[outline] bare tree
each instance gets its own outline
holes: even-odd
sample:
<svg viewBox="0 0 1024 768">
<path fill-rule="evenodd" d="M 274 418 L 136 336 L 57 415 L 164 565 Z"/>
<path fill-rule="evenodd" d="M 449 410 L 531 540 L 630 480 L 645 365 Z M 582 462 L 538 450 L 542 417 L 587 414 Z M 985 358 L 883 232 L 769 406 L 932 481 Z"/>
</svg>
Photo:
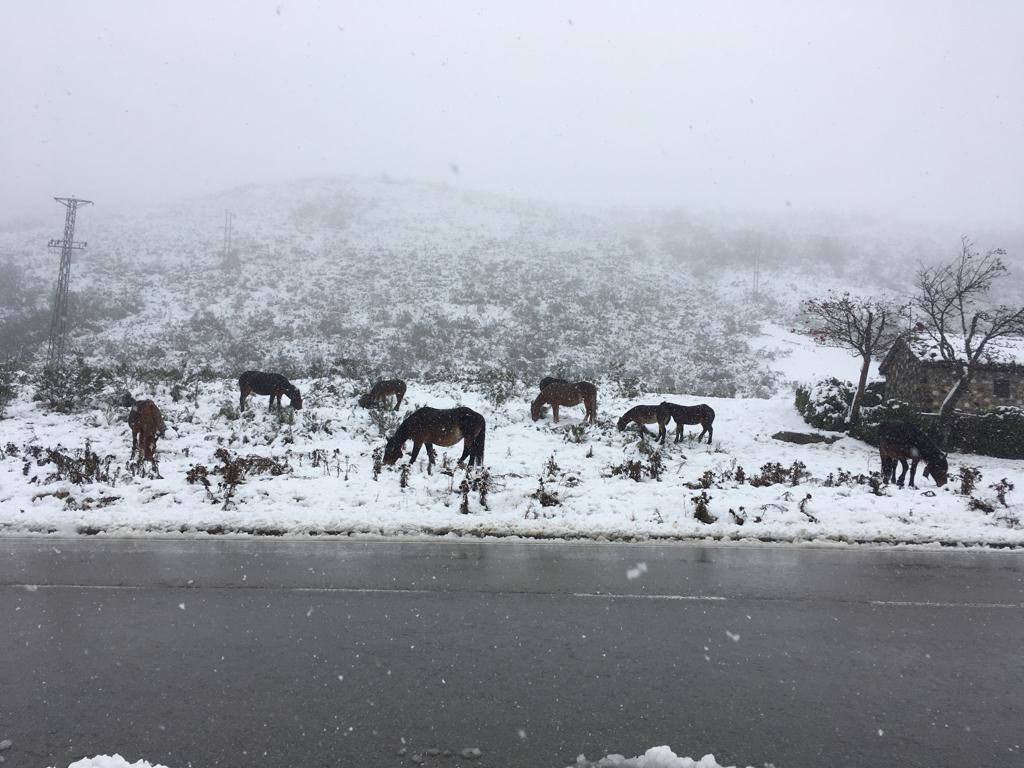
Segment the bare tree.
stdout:
<svg viewBox="0 0 1024 768">
<path fill-rule="evenodd" d="M 847 416 L 847 423 L 856 424 L 860 419 L 860 409 L 872 358 L 885 352 L 893 344 L 901 329 L 901 320 L 906 316 L 906 308 L 892 301 L 854 297 L 847 293 L 839 294 L 830 291 L 826 298 L 805 300 L 801 307 L 804 318 L 804 331 L 822 345 L 846 349 L 861 358 L 861 368 L 856 389 Z"/>
<path fill-rule="evenodd" d="M 940 407 L 939 413 L 943 434 L 947 434 L 956 404 L 973 379 L 987 346 L 995 339 L 1024 334 L 1024 307 L 984 304 L 994 282 L 1008 271 L 1001 258 L 1006 252 L 996 248 L 980 255 L 970 238 L 962 236 L 960 255 L 946 265 L 920 268 L 917 277 L 918 294 L 914 301 L 915 308 L 920 312 L 919 329 L 935 343 L 942 359 L 957 365 L 959 375 Z"/>
</svg>

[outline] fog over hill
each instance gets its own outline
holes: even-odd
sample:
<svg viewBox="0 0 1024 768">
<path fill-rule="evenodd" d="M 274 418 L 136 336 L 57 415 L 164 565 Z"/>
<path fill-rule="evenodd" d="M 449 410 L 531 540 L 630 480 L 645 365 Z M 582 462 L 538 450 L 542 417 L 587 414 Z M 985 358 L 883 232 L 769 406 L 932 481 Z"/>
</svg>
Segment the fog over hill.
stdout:
<svg viewBox="0 0 1024 768">
<path fill-rule="evenodd" d="M 550 204 L 462 190 L 447 185 L 377 178 L 313 179 L 240 188 L 159 208 L 113 213 L 99 205 L 81 210 L 77 237 L 90 245 L 74 262 L 72 274 L 72 347 L 94 362 L 153 368 L 206 368 L 226 377 L 251 367 L 298 374 L 337 369 L 358 376 L 389 374 L 425 379 L 483 375 L 531 380 L 550 373 L 592 378 L 638 379 L 659 390 L 723 396 L 768 395 L 779 382 L 768 363 L 772 350 L 750 344 L 764 321 L 791 326 L 798 301 L 832 287 L 874 292 L 906 292 L 916 261 L 943 258 L 956 246 L 955 232 L 926 234 L 865 219 L 805 215 L 786 218 L 693 214 L 678 210 L 611 209 Z M 46 248 L 47 238 L 59 235 L 62 222 L 57 208 L 46 227 L 16 228 L 0 233 L 0 267 L 8 277 L 0 291 L 3 354 L 31 358 L 44 347 L 57 260 Z M 223 210 L 234 211 L 233 251 L 241 264 L 237 270 L 223 268 Z M 755 269 L 760 291 L 753 295 Z"/>
</svg>

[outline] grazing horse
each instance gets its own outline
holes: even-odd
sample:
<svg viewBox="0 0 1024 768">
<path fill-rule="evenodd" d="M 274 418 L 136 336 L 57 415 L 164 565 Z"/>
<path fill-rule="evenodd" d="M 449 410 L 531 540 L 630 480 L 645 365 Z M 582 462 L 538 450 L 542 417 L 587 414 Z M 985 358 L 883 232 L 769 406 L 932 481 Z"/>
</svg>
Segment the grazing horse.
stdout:
<svg viewBox="0 0 1024 768">
<path fill-rule="evenodd" d="M 639 428 L 642 436 L 646 437 L 649 433 L 644 425 L 656 423 L 658 427 L 657 437 L 664 443 L 666 432 L 666 415 L 660 405 L 639 405 L 628 409 L 617 422 L 618 431 L 624 431 L 630 423 L 635 423 Z"/>
<path fill-rule="evenodd" d="M 379 407 L 387 398 L 394 396 L 396 400 L 394 410 L 398 411 L 405 395 L 407 387 L 406 382 L 400 379 L 379 380 L 372 387 L 369 392 L 359 397 L 358 402 L 359 406 L 366 408 Z"/>
<path fill-rule="evenodd" d="M 675 443 L 682 441 L 683 427 L 687 425 L 701 424 L 702 430 L 696 441 L 700 443 L 706 432 L 707 442 L 710 446 L 712 441 L 715 412 L 711 407 L 705 404 L 701 404 L 694 406 L 685 406 L 674 403 L 663 401 L 659 406 L 663 413 L 663 418 L 666 425 L 674 418 L 675 424 Z M 662 433 L 662 442 L 666 437 L 666 433 Z"/>
<path fill-rule="evenodd" d="M 548 376 L 541 379 L 539 386 L 539 388 L 542 392 L 549 384 L 555 383 L 564 384 L 570 384 L 567 380 L 561 378 L 553 377 Z"/>
<path fill-rule="evenodd" d="M 948 463 L 946 455 L 922 429 L 913 423 L 893 421 L 880 424 L 878 428 L 878 443 L 881 462 L 883 479 L 885 483 L 895 482 L 902 489 L 908 470 L 908 459 L 910 459 L 910 470 L 909 487 L 915 488 L 914 480 L 918 462 L 923 459 L 925 463 L 924 477 L 932 477 L 938 487 L 944 486 L 948 478 Z M 897 482 L 895 475 L 897 461 L 901 463 L 902 471 Z"/>
<path fill-rule="evenodd" d="M 240 391 L 240 410 L 244 411 L 249 394 L 270 395 L 269 408 L 273 408 L 275 400 L 280 411 L 282 395 L 288 395 L 291 406 L 296 410 L 302 410 L 302 399 L 299 390 L 280 374 L 255 371 L 246 371 L 238 379 Z"/>
<path fill-rule="evenodd" d="M 554 424 L 559 422 L 559 406 L 571 407 L 583 404 L 586 412 L 585 420 L 595 423 L 597 408 L 597 389 L 595 385 L 589 382 L 582 381 L 574 383 L 561 382 L 556 380 L 544 387 L 531 405 L 531 416 L 533 421 L 539 420 L 541 415 L 541 407 L 549 403 L 552 407 Z"/>
<path fill-rule="evenodd" d="M 128 416 L 128 423 L 132 433 L 132 448 L 131 457 L 135 457 L 140 451 L 144 459 L 155 463 L 155 456 L 157 437 L 163 437 L 166 427 L 159 408 L 152 400 L 135 400 L 131 395 L 126 393 L 122 400 L 122 405 L 130 408 Z"/>
<path fill-rule="evenodd" d="M 463 454 L 459 460 L 460 466 L 468 457 L 470 466 L 483 466 L 486 424 L 482 415 L 466 407 L 459 407 L 451 409 L 437 409 L 429 407 L 420 407 L 401 423 L 394 434 L 387 442 L 383 458 L 384 464 L 393 465 L 401 458 L 404 445 L 408 439 L 414 441 L 409 464 L 415 462 L 421 447 L 425 446 L 428 456 L 428 468 L 435 463 L 434 445 L 449 447 L 462 440 L 464 444 Z"/>
</svg>

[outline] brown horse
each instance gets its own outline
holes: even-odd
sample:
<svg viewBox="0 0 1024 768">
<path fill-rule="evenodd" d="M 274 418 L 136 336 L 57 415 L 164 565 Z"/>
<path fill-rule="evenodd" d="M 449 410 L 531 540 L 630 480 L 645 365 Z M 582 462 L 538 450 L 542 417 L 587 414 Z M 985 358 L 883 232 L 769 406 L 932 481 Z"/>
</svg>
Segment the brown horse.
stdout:
<svg viewBox="0 0 1024 768">
<path fill-rule="evenodd" d="M 406 382 L 400 379 L 379 380 L 372 387 L 369 392 L 361 396 L 358 400 L 359 407 L 367 408 L 378 407 L 393 395 L 396 399 L 394 410 L 399 410 L 402 401 L 406 393 L 407 387 Z"/>
<path fill-rule="evenodd" d="M 561 378 L 553 377 L 548 376 L 541 379 L 539 386 L 539 390 L 543 391 L 548 385 L 554 383 L 567 384 L 571 383 L 566 380 Z"/>
<path fill-rule="evenodd" d="M 582 381 L 573 383 L 554 381 L 543 388 L 531 406 L 531 415 L 533 422 L 540 419 L 542 406 L 549 403 L 552 407 L 554 424 L 559 422 L 559 406 L 571 407 L 583 404 L 586 412 L 585 420 L 596 424 L 597 400 L 597 389 L 595 385 L 589 382 Z"/>
<path fill-rule="evenodd" d="M 272 410 L 276 399 L 278 410 L 281 410 L 281 395 L 288 395 L 291 406 L 296 410 L 302 410 L 302 399 L 299 390 L 294 386 L 282 375 L 275 373 L 267 373 L 256 371 L 246 371 L 240 376 L 238 381 L 240 390 L 240 411 L 244 411 L 247 399 L 250 394 L 269 395 L 269 406 Z"/>
<path fill-rule="evenodd" d="M 630 423 L 634 423 L 638 426 L 642 436 L 646 437 L 650 434 L 644 425 L 656 423 L 658 427 L 657 437 L 664 443 L 666 432 L 666 423 L 667 417 L 660 405 L 638 405 L 626 411 L 616 424 L 619 431 L 624 431 Z"/>
<path fill-rule="evenodd" d="M 887 484 L 894 481 L 899 488 L 903 488 L 908 469 L 908 458 L 910 462 L 909 488 L 915 488 L 915 474 L 919 461 L 925 460 L 924 477 L 932 477 L 939 488 L 947 483 L 948 475 L 948 462 L 947 457 L 919 426 L 909 422 L 884 422 L 878 426 L 878 440 L 883 480 Z M 902 471 L 898 480 L 895 475 L 897 462 L 901 463 Z"/>
<path fill-rule="evenodd" d="M 166 427 L 159 408 L 152 400 L 136 400 L 129 394 L 125 394 L 121 405 L 131 408 L 128 415 L 128 423 L 132 433 L 132 446 L 131 457 L 133 458 L 141 451 L 143 459 L 155 463 L 155 456 L 157 437 L 163 435 Z"/>
<path fill-rule="evenodd" d="M 707 433 L 707 444 L 711 444 L 713 432 L 713 424 L 715 417 L 715 412 L 709 405 L 701 404 L 694 406 L 686 406 L 664 401 L 659 406 L 664 415 L 664 421 L 667 426 L 670 420 L 675 420 L 675 443 L 681 442 L 684 425 L 690 425 L 701 424 L 702 430 L 696 441 L 700 442 Z M 664 432 L 661 439 L 665 441 L 666 434 Z"/>
<path fill-rule="evenodd" d="M 435 463 L 434 445 L 449 447 L 463 440 L 464 450 L 459 462 L 460 466 L 468 457 L 470 465 L 482 466 L 484 455 L 486 423 L 483 416 L 468 408 L 440 409 L 421 407 L 410 415 L 400 424 L 395 433 L 387 442 L 383 458 L 384 464 L 393 465 L 401 458 L 405 442 L 410 439 L 414 442 L 409 464 L 415 462 L 421 447 L 425 446 L 428 456 L 428 467 Z"/>
</svg>

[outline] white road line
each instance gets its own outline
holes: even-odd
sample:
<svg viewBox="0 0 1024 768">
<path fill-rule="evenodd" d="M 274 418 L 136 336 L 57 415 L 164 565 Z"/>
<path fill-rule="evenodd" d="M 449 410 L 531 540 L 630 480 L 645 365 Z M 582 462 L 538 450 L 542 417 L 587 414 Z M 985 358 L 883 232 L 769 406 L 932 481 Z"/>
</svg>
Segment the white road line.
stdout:
<svg viewBox="0 0 1024 768">
<path fill-rule="evenodd" d="M 953 608 L 1015 609 L 1022 608 L 1022 604 L 1007 603 L 946 602 L 924 601 L 885 601 L 876 600 L 870 601 L 870 605 L 902 607 L 928 607 Z"/>
<path fill-rule="evenodd" d="M 440 589 L 393 588 L 304 587 L 284 587 L 276 585 L 266 585 L 239 583 L 228 585 L 168 585 L 164 584 L 148 585 L 95 585 L 73 584 L 36 584 L 17 583 L 6 585 L 10 588 L 34 591 L 41 589 L 119 590 L 166 589 L 196 590 L 203 589 L 265 589 L 317 593 L 396 594 L 429 594 L 447 592 Z M 525 594 L 543 596 L 568 596 L 580 598 L 702 601 L 724 601 L 728 599 L 720 596 L 692 595 L 629 594 L 576 592 L 571 593 L 498 590 L 488 594 Z M 446 591 L 451 594 L 480 592 L 481 590 L 454 589 Z"/>
<path fill-rule="evenodd" d="M 457 589 L 453 590 L 408 588 L 293 587 L 239 583 L 227 585 L 170 585 L 166 584 L 134 585 L 37 584 L 13 583 L 6 585 L 0 584 L 0 588 L 21 589 L 32 592 L 43 589 L 71 589 L 116 591 L 120 590 L 177 589 L 188 591 L 207 589 L 270 590 L 315 593 L 394 594 L 424 595 L 444 593 L 451 594 L 465 593 L 470 594 L 485 592 L 485 590 Z M 530 595 L 554 597 L 565 596 L 586 599 L 687 601 L 696 602 L 724 602 L 734 598 L 710 595 L 634 594 L 582 592 L 568 593 L 497 590 L 486 594 L 507 595 Z M 909 607 L 983 609 L 1024 609 L 1024 603 L 943 602 L 937 601 L 917 601 L 863 600 L 821 597 L 822 599 L 884 607 Z M 741 600 L 785 600 L 788 598 L 774 598 L 739 596 Z"/>
<path fill-rule="evenodd" d="M 701 595 L 675 595 L 653 594 L 628 594 L 606 593 L 588 593 L 578 592 L 572 594 L 573 597 L 586 598 L 623 599 L 656 600 L 697 601 L 725 601 L 729 599 L 721 596 Z"/>
</svg>

